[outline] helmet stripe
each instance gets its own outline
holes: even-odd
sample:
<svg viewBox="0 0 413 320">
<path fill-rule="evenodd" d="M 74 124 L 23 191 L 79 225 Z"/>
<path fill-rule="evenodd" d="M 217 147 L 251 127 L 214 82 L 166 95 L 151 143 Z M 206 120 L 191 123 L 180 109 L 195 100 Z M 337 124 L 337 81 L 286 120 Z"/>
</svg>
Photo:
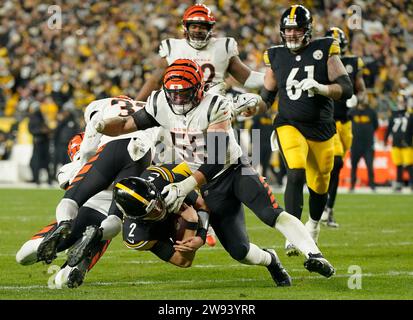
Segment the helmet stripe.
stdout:
<svg viewBox="0 0 413 320">
<path fill-rule="evenodd" d="M 339 40 L 339 36 L 338 31 L 336 28 L 332 28 L 333 32 L 333 37 L 338 40 Z"/>
<path fill-rule="evenodd" d="M 289 14 L 289 19 L 292 20 L 294 19 L 294 17 L 296 10 L 298 7 L 298 5 L 294 5 L 291 7 L 290 16 Z"/>
<path fill-rule="evenodd" d="M 132 196 L 145 205 L 148 205 L 149 203 L 149 201 L 148 200 L 144 198 L 140 195 L 124 185 L 118 183 L 114 186 L 125 191 Z"/>
</svg>

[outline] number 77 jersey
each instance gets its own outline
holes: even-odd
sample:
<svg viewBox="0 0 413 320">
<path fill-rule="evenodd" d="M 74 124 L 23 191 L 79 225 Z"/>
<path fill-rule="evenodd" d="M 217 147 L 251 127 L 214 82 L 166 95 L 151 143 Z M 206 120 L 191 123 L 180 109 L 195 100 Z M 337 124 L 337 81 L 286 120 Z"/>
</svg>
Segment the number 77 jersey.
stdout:
<svg viewBox="0 0 413 320">
<path fill-rule="evenodd" d="M 271 68 L 275 75 L 277 83 L 279 96 L 279 105 L 278 109 L 279 113 L 276 118 L 274 123 L 276 127 L 289 124 L 297 127 L 304 136 L 309 139 L 319 141 L 323 141 L 328 139 L 335 134 L 335 126 L 333 116 L 333 99 L 307 91 L 301 90 L 299 83 L 304 79 L 308 78 L 313 79 L 322 84 L 330 84 L 328 73 L 327 62 L 329 57 L 334 54 L 340 54 L 340 49 L 338 44 L 333 38 L 322 38 L 311 41 L 306 47 L 296 53 L 293 53 L 283 45 L 271 47 L 264 54 L 264 60 L 267 66 Z"/>
</svg>

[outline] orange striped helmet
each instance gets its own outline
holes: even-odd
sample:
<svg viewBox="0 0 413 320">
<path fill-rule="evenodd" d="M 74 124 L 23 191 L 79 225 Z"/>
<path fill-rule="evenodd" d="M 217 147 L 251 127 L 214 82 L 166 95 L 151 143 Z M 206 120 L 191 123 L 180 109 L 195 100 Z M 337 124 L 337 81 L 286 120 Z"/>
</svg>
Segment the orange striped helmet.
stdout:
<svg viewBox="0 0 413 320">
<path fill-rule="evenodd" d="M 204 86 L 202 69 L 195 61 L 188 59 L 177 59 L 167 68 L 163 78 L 163 87 L 168 103 L 175 114 L 183 115 L 187 113 L 199 104 L 202 99 Z"/>
<path fill-rule="evenodd" d="M 201 49 L 207 45 L 212 35 L 212 29 L 215 23 L 215 18 L 212 14 L 211 10 L 206 6 L 202 4 L 197 4 L 190 7 L 185 11 L 182 22 L 183 23 L 184 31 L 185 36 L 189 44 L 196 49 Z M 190 30 L 190 26 L 191 24 L 200 26 L 195 30 Z"/>
<path fill-rule="evenodd" d="M 80 146 L 83 140 L 84 136 L 84 132 L 76 134 L 72 137 L 68 144 L 68 148 L 67 152 L 69 157 L 72 162 L 76 157 L 80 149 Z"/>
</svg>

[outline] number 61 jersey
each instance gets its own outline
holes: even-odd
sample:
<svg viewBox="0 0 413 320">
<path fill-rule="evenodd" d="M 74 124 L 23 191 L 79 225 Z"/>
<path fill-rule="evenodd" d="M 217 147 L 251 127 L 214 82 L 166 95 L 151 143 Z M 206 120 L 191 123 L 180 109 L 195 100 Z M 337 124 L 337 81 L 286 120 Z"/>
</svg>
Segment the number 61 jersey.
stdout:
<svg viewBox="0 0 413 320">
<path fill-rule="evenodd" d="M 224 96 L 206 93 L 198 105 L 184 115 L 178 115 L 174 113 L 167 102 L 165 94 L 163 90 L 153 91 L 147 102 L 145 109 L 147 113 L 151 115 L 161 127 L 158 139 L 161 143 L 156 146 L 156 156 L 155 163 L 170 163 L 177 164 L 184 161 L 189 165 L 192 172 L 195 172 L 201 165 L 207 161 L 207 148 L 211 147 L 211 136 L 207 137 L 207 130 L 210 125 L 216 124 L 230 119 L 231 115 L 230 103 Z M 242 152 L 235 138 L 234 132 L 231 127 L 228 132 L 229 139 L 227 148 L 219 143 L 215 146 L 218 150 L 218 155 L 223 151 L 222 158 L 225 162 L 224 169 L 217 176 L 227 169 L 230 165 L 236 163 Z"/>
<path fill-rule="evenodd" d="M 305 47 L 296 53 L 293 53 L 283 45 L 271 47 L 264 54 L 264 60 L 268 67 L 271 67 L 275 75 L 277 83 L 279 96 L 279 113 L 274 122 L 276 127 L 284 125 L 293 125 L 308 139 L 318 141 L 323 141 L 327 140 L 335 134 L 335 123 L 333 117 L 333 101 L 331 98 L 316 94 L 310 91 L 302 91 L 298 84 L 304 79 L 311 78 L 322 84 L 330 84 L 328 77 L 327 59 L 334 54 L 340 54 L 340 49 L 338 44 L 333 38 L 321 38 L 312 41 Z"/>
</svg>

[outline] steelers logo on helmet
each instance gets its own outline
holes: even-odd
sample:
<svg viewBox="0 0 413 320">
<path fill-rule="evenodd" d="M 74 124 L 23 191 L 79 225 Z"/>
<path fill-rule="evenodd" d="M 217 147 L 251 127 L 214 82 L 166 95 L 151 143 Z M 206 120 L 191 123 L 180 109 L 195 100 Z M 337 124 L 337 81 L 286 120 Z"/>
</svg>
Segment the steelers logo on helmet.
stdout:
<svg viewBox="0 0 413 320">
<path fill-rule="evenodd" d="M 177 59 L 167 68 L 163 78 L 163 87 L 166 97 L 168 103 L 174 113 L 180 115 L 184 115 L 190 111 L 199 104 L 203 96 L 203 90 L 204 86 L 202 69 L 195 61 L 188 59 Z"/>
<path fill-rule="evenodd" d="M 68 144 L 68 147 L 67 152 L 69 157 L 71 161 L 76 160 L 77 156 L 78 157 L 80 149 L 80 146 L 83 140 L 84 136 L 84 132 L 80 133 L 79 133 L 72 137 Z"/>
<path fill-rule="evenodd" d="M 280 34 L 284 45 L 290 50 L 294 52 L 299 50 L 304 47 L 308 44 L 312 36 L 312 17 L 310 11 L 302 5 L 293 5 L 283 13 L 281 17 L 280 30 Z"/>
<path fill-rule="evenodd" d="M 330 30 L 329 28 L 325 34 L 325 37 L 331 37 L 337 40 L 339 44 L 340 48 L 341 54 L 343 54 L 347 51 L 348 45 L 348 41 L 346 36 L 343 30 L 337 27 L 331 27 Z"/>
<path fill-rule="evenodd" d="M 151 182 L 139 177 L 128 177 L 130 178 L 125 178 L 116 183 L 113 192 L 113 196 L 116 205 L 123 214 L 128 218 L 142 221 L 151 222 L 161 221 L 164 220 L 167 214 L 166 205 L 160 192 Z"/>
<path fill-rule="evenodd" d="M 184 31 L 185 36 L 188 42 L 193 48 L 197 49 L 201 49 L 208 45 L 210 39 L 212 35 L 212 30 L 215 23 L 215 18 L 212 14 L 211 10 L 206 6 L 202 4 L 197 4 L 188 8 L 185 12 L 182 20 Z"/>
</svg>

